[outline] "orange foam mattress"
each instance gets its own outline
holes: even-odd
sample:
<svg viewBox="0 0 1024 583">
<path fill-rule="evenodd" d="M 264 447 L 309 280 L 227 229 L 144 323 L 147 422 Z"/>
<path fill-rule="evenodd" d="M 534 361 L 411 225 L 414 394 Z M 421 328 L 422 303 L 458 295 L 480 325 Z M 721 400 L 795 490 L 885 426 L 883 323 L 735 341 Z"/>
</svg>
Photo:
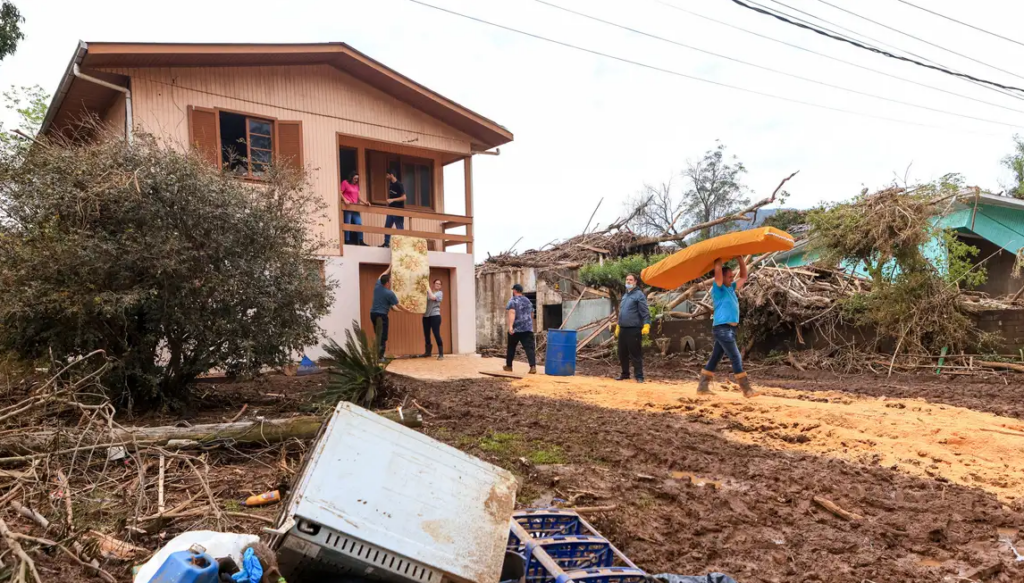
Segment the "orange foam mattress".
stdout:
<svg viewBox="0 0 1024 583">
<path fill-rule="evenodd" d="M 713 270 L 716 259 L 728 260 L 738 256 L 753 255 L 793 249 L 795 239 L 786 232 L 770 227 L 761 227 L 756 229 L 724 234 L 692 245 L 643 270 L 641 274 L 642 280 L 645 284 L 665 289 L 674 289 L 703 276 Z"/>
</svg>

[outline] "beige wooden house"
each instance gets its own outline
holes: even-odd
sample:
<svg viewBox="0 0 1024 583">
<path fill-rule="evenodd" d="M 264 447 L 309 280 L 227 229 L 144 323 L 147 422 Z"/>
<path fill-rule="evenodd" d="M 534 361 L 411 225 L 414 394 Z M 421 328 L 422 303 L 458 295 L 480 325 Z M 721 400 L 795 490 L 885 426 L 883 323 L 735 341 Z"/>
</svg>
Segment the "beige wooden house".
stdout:
<svg viewBox="0 0 1024 583">
<path fill-rule="evenodd" d="M 447 295 L 443 305 L 443 334 L 448 352 L 471 353 L 476 350 L 473 242 L 473 156 L 510 142 L 514 136 L 502 126 L 434 92 L 343 43 L 309 44 L 166 44 L 81 42 L 68 66 L 41 130 L 43 134 L 72 131 L 85 113 L 98 116 L 130 139 L 134 132 L 146 131 L 186 147 L 197 148 L 210 162 L 238 175 L 240 180 L 257 180 L 265 163 L 297 163 L 307 168 L 313 187 L 329 207 L 328 219 L 315 227 L 332 243 L 324 252 L 324 273 L 340 282 L 332 313 L 321 323 L 329 335 L 339 339 L 354 320 L 370 328 L 368 314 L 373 284 L 390 259 L 390 251 L 380 247 L 385 233 L 419 236 L 429 240 L 432 277 L 441 277 Z M 394 314 L 392 318 L 389 352 L 414 355 L 424 349 L 419 315 Z M 353 170 L 360 174 L 363 192 L 372 205 L 359 207 L 364 226 L 343 225 L 339 183 Z M 404 210 L 386 208 L 385 172 L 393 168 L 407 189 L 408 201 Z M 465 179 L 464 192 L 446 193 L 443 168 L 460 163 Z M 366 247 L 343 245 L 342 228 L 364 232 Z M 445 213 L 445 198 L 464 197 L 466 211 L 460 214 Z M 405 216 L 405 231 L 383 228 L 387 214 Z"/>
</svg>

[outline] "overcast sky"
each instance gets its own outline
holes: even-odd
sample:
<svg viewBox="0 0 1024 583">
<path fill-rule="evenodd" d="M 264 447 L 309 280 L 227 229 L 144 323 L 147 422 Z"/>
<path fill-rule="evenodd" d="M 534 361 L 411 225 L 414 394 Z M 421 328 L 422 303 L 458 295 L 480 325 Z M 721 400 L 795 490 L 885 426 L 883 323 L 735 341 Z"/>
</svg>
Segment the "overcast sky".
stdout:
<svg viewBox="0 0 1024 583">
<path fill-rule="evenodd" d="M 428 3 L 515 28 L 686 75 L 807 102 L 899 121 L 842 113 L 748 93 L 608 59 L 495 28 L 403 0 L 249 1 L 242 3 L 183 0 L 176 2 L 49 0 L 13 0 L 27 20 L 18 53 L 0 63 L 0 86 L 38 84 L 53 93 L 79 39 L 87 41 L 199 42 L 311 42 L 344 41 L 402 73 L 510 129 L 516 137 L 497 157 L 476 157 L 476 260 L 510 247 L 520 236 L 519 251 L 580 233 L 599 199 L 605 198 L 594 222 L 606 224 L 621 214 L 623 201 L 647 182 L 666 181 L 720 140 L 748 166 L 747 183 L 757 197 L 769 194 L 782 177 L 798 169 L 802 172 L 787 187 L 793 196 L 786 206 L 804 207 L 850 197 L 864 187 L 877 188 L 908 172 L 911 180 L 931 180 L 949 172 L 962 172 L 969 183 L 1000 190 L 1007 176 L 998 162 L 1012 147 L 1012 135 L 1024 128 L 1024 100 L 845 45 L 746 10 L 727 0 L 549 0 L 556 4 L 711 52 L 866 93 L 1000 123 L 978 121 L 888 102 L 769 72 L 581 18 L 531 0 L 423 0 Z M 828 2 L 981 62 L 965 59 L 842 12 L 820 0 L 785 0 L 786 4 L 895 47 L 969 74 L 1009 85 L 1024 86 L 1024 48 L 915 9 L 896 0 L 832 0 Z M 910 0 L 915 4 L 1023 42 L 1024 3 L 994 0 Z M 888 77 L 775 43 L 665 6 L 669 4 L 894 76 Z M 448 175 L 448 209 L 461 208 L 457 176 Z M 931 85 L 966 98 L 911 84 L 904 80 Z M 770 7 L 793 12 L 769 0 L 759 0 Z M 14 118 L 2 111 L 0 118 L 8 125 Z"/>
</svg>

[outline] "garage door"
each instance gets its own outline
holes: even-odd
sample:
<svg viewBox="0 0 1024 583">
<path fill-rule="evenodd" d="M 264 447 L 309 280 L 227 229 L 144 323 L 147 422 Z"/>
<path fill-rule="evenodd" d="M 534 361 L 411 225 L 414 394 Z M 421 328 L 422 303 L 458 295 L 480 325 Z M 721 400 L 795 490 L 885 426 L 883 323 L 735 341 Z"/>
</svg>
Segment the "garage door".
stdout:
<svg viewBox="0 0 1024 583">
<path fill-rule="evenodd" d="M 421 314 L 410 314 L 393 311 L 390 314 L 389 339 L 387 349 L 388 355 L 398 356 L 421 355 L 425 348 Z M 388 267 L 380 265 L 360 264 L 360 325 L 372 335 L 373 327 L 369 317 L 372 304 L 373 290 L 378 277 Z M 446 353 L 450 353 L 453 347 L 451 331 L 451 301 L 453 294 L 450 285 L 450 269 L 430 268 L 430 280 L 441 279 L 444 295 L 441 307 L 442 322 L 441 331 Z M 437 351 L 436 345 L 434 351 L 435 355 Z"/>
</svg>

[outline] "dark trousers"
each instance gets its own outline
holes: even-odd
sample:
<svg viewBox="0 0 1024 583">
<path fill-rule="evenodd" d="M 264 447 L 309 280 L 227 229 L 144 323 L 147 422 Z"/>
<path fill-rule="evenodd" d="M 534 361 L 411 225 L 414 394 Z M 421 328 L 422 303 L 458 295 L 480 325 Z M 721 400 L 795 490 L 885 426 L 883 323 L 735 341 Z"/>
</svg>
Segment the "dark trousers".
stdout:
<svg viewBox="0 0 1024 583">
<path fill-rule="evenodd" d="M 733 374 L 743 373 L 742 358 L 737 345 L 737 327 L 726 324 L 712 327 L 713 336 L 715 340 L 715 344 L 710 358 L 704 369 L 710 372 L 715 371 L 723 355 L 727 355 L 731 363 Z"/>
<path fill-rule="evenodd" d="M 443 355 L 443 341 L 441 335 L 441 315 L 422 317 L 423 326 L 423 330 L 425 341 L 425 355 L 430 356 L 432 352 L 431 333 L 436 341 L 438 348 L 438 354 Z"/>
<path fill-rule="evenodd" d="M 637 379 L 643 379 L 642 329 L 638 327 L 620 327 L 618 339 L 618 352 L 623 378 L 630 378 L 630 363 L 632 363 L 633 370 Z"/>
<path fill-rule="evenodd" d="M 401 230 L 404 230 L 405 217 L 387 215 L 385 222 L 385 228 L 393 228 Z M 390 234 L 385 234 L 384 246 L 390 246 L 391 236 Z"/>
<path fill-rule="evenodd" d="M 536 367 L 535 342 L 534 332 L 520 332 L 508 335 L 508 341 L 506 357 L 506 366 L 511 367 L 518 346 L 521 342 L 530 367 Z"/>
<path fill-rule="evenodd" d="M 343 220 L 344 224 L 358 225 L 362 225 L 361 217 L 360 213 L 351 211 L 343 211 Z M 344 244 L 363 244 L 363 233 L 359 232 L 353 232 L 345 231 L 344 236 Z"/>
<path fill-rule="evenodd" d="M 380 357 L 383 358 L 385 356 L 386 346 L 388 338 L 389 322 L 389 316 L 386 314 L 381 314 L 371 313 L 371 321 L 376 332 L 377 325 L 380 321 L 381 330 L 379 340 Z"/>
</svg>

